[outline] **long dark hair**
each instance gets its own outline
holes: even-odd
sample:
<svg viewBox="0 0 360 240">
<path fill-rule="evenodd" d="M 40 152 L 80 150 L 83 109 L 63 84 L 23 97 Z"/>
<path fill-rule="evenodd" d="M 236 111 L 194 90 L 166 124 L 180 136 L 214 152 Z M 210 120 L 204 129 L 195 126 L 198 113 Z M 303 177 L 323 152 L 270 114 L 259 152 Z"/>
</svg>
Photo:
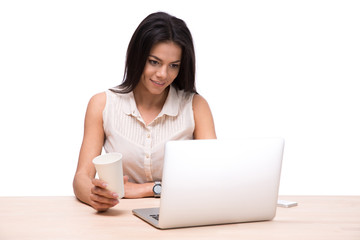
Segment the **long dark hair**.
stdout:
<svg viewBox="0 0 360 240">
<path fill-rule="evenodd" d="M 119 93 L 127 93 L 132 91 L 137 85 L 140 80 L 142 74 L 151 49 L 156 43 L 171 41 L 180 46 L 182 50 L 181 62 L 179 72 L 177 76 L 172 84 L 176 89 L 188 92 L 196 92 L 195 81 L 195 56 L 193 40 L 190 32 L 184 21 L 168 14 L 163 12 L 157 12 L 149 15 L 142 21 L 135 31 L 131 39 L 127 50 L 124 76 L 123 81 L 117 88 L 113 90 Z"/>
</svg>

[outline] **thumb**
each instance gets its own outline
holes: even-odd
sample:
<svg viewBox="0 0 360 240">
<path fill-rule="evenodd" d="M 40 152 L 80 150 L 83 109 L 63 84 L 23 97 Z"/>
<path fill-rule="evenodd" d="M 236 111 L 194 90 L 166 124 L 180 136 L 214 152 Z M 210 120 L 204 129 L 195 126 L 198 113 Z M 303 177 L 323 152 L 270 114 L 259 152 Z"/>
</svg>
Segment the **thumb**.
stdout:
<svg viewBox="0 0 360 240">
<path fill-rule="evenodd" d="M 124 177 L 124 184 L 126 184 L 128 182 L 129 178 L 126 174 Z"/>
</svg>

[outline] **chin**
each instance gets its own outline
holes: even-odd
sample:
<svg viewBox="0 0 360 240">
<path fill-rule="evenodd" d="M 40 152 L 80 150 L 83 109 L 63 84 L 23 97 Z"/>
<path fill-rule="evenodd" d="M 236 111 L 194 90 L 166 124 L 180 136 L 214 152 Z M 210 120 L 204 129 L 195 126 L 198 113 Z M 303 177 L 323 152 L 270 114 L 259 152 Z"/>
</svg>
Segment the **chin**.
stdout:
<svg viewBox="0 0 360 240">
<path fill-rule="evenodd" d="M 164 93 L 165 89 L 166 91 L 170 85 L 165 85 L 161 87 L 159 86 L 154 87 L 154 86 L 149 87 L 148 90 L 151 94 L 158 95 L 162 95 L 160 94 Z"/>
<path fill-rule="evenodd" d="M 150 91 L 149 92 L 154 95 L 159 95 L 163 94 L 167 87 L 166 87 L 162 89 L 150 89 Z"/>
</svg>

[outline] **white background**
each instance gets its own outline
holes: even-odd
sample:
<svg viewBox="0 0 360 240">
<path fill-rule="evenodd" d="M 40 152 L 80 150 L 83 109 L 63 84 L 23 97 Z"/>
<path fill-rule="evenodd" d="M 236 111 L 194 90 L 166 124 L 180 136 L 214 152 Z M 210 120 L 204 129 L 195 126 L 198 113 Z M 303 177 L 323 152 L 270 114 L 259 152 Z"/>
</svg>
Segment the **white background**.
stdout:
<svg viewBox="0 0 360 240">
<path fill-rule="evenodd" d="M 155 11 L 165 11 L 185 20 L 193 35 L 197 54 L 197 90 L 208 100 L 214 115 L 218 137 L 223 138 L 282 136 L 286 139 L 280 194 L 315 194 L 360 195 L 360 189 L 360 86 L 360 5 L 358 1 L 337 0 L 333 1 L 304 0 L 298 1 L 145 1 L 112 1 L 70 0 L 52 1 L 46 0 L 22 1 L 0 1 L 0 151 L 0 196 L 35 195 L 72 195 L 72 181 L 82 140 L 84 115 L 88 101 L 92 95 L 119 84 L 122 80 L 126 49 L 132 33 L 143 18 Z"/>
</svg>

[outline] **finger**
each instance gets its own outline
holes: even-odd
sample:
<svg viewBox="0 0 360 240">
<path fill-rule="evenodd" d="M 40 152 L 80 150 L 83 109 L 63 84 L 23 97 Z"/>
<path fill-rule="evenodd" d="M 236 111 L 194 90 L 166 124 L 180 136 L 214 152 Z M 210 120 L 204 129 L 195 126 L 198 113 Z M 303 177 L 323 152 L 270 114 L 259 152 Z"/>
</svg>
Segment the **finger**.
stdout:
<svg viewBox="0 0 360 240">
<path fill-rule="evenodd" d="M 108 185 L 105 181 L 98 179 L 94 178 L 93 180 L 92 178 L 92 184 L 98 187 L 102 188 L 106 188 Z"/>
<path fill-rule="evenodd" d="M 95 186 L 92 188 L 91 189 L 91 193 L 95 195 L 99 195 L 106 198 L 116 199 L 120 196 L 117 193 L 113 192 L 111 192 L 111 191 L 104 188 L 99 187 Z"/>
<path fill-rule="evenodd" d="M 96 187 L 92 189 L 92 191 L 94 194 L 98 194 L 109 198 L 119 198 L 119 194 L 115 192 L 111 192 L 111 191 L 107 189 L 108 185 L 105 181 L 98 179 L 93 178 L 92 182 L 95 186 Z"/>
<path fill-rule="evenodd" d="M 129 178 L 126 174 L 124 177 L 124 184 L 126 184 L 128 182 Z"/>
<path fill-rule="evenodd" d="M 117 194 L 106 189 L 108 186 L 108 184 L 104 181 L 99 179 L 95 179 L 95 177 L 92 181 L 93 185 L 95 185 L 95 188 L 92 189 L 92 192 L 95 194 L 99 194 L 106 197 L 114 198 L 118 198 L 118 194 Z"/>
<path fill-rule="evenodd" d="M 120 200 L 112 198 L 107 198 L 100 195 L 92 194 L 90 196 L 91 201 L 95 202 L 99 204 L 107 205 L 107 207 L 112 207 L 118 204 Z"/>
<path fill-rule="evenodd" d="M 107 210 L 112 207 L 106 204 L 100 203 L 99 202 L 91 201 L 91 207 L 92 207 L 96 210 L 100 212 L 102 212 Z"/>
<path fill-rule="evenodd" d="M 90 204 L 94 209 L 100 212 L 101 212 L 105 211 L 114 206 L 115 205 L 112 205 L 104 203 L 93 201 L 91 201 Z"/>
</svg>

